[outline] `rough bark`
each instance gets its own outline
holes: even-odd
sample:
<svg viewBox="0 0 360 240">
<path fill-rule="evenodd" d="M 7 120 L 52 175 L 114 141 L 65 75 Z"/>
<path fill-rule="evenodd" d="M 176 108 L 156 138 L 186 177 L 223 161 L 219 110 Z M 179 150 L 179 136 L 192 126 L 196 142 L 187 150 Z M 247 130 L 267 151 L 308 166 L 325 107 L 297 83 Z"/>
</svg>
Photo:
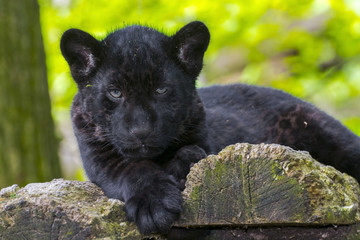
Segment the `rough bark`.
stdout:
<svg viewBox="0 0 360 240">
<path fill-rule="evenodd" d="M 343 240 L 360 239 L 359 184 L 351 177 L 338 171 L 331 167 L 322 165 L 311 158 L 309 154 L 278 145 L 268 144 L 255 145 L 245 144 L 236 144 L 225 149 L 216 156 L 210 156 L 194 165 L 189 175 L 183 195 L 185 200 L 183 213 L 167 238 L 172 239 L 206 239 L 210 240 L 255 239 L 293 239 L 316 240 L 320 239 Z M 108 199 L 98 187 L 88 182 L 68 181 L 57 179 L 51 182 L 30 184 L 20 189 L 17 185 L 0 190 L 0 239 L 167 239 L 162 235 L 142 236 L 138 233 L 134 224 L 126 221 L 122 209 L 123 203 L 118 200 Z"/>
<path fill-rule="evenodd" d="M 45 57 L 43 46 L 39 20 L 39 8 L 36 0 L 18 1 L 0 0 L 0 110 L 1 114 L 0 121 L 0 188 L 15 183 L 22 185 L 30 182 L 47 181 L 61 176 L 59 161 L 57 154 L 57 142 L 55 138 L 50 108 L 50 101 L 47 84 Z"/>
</svg>

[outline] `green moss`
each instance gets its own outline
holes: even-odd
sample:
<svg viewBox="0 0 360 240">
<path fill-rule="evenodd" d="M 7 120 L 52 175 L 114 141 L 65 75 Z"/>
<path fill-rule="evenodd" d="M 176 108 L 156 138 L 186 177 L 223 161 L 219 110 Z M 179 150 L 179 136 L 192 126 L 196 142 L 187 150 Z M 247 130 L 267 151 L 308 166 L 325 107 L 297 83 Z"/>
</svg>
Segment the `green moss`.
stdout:
<svg viewBox="0 0 360 240">
<path fill-rule="evenodd" d="M 15 193 L 11 193 L 10 195 L 10 199 L 18 197 L 17 196 L 17 194 Z"/>
<path fill-rule="evenodd" d="M 200 186 L 194 186 L 194 188 L 193 188 L 191 193 L 190 196 L 191 201 L 197 201 L 201 199 L 202 194 L 202 190 Z"/>
</svg>

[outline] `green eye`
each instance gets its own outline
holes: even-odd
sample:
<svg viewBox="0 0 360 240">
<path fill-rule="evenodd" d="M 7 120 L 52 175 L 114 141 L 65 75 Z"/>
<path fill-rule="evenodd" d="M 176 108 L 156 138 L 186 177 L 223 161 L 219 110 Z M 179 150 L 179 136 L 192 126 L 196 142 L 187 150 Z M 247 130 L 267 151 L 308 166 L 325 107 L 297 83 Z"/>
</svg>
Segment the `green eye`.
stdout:
<svg viewBox="0 0 360 240">
<path fill-rule="evenodd" d="M 121 98 L 122 96 L 122 94 L 120 90 L 116 89 L 113 89 L 109 91 L 109 94 L 114 98 Z"/>
<path fill-rule="evenodd" d="M 156 89 L 156 93 L 158 94 L 162 94 L 166 93 L 168 89 L 165 87 L 164 88 L 160 88 Z"/>
</svg>

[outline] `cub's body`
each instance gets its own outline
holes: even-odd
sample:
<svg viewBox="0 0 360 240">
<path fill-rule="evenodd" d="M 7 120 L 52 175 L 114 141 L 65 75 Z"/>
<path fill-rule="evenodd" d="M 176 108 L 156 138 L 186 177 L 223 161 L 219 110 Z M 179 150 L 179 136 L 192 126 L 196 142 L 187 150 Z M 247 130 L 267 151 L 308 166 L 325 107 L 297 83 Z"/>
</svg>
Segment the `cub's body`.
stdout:
<svg viewBox="0 0 360 240">
<path fill-rule="evenodd" d="M 226 146 L 237 142 L 260 143 L 276 143 L 292 147 L 297 150 L 306 150 L 317 160 L 325 164 L 331 165 L 339 170 L 347 173 L 360 180 L 359 164 L 360 156 L 360 138 L 345 127 L 341 123 L 312 105 L 279 90 L 240 84 L 235 85 L 217 86 L 199 89 L 199 94 L 204 104 L 206 114 L 209 144 L 212 152 L 216 153 Z"/>
<path fill-rule="evenodd" d="M 208 30 L 202 22 L 192 22 L 170 37 L 148 27 L 132 26 L 121 29 L 111 34 L 100 42 L 87 33 L 76 29 L 71 29 L 64 33 L 61 42 L 61 50 L 70 67 L 72 75 L 79 89 L 72 106 L 72 118 L 74 131 L 77 138 L 84 167 L 89 179 L 101 187 L 108 196 L 125 201 L 125 209 L 128 219 L 135 222 L 142 233 L 167 232 L 181 211 L 182 199 L 181 194 L 185 178 L 192 164 L 211 153 L 216 153 L 226 146 L 238 142 L 261 143 L 276 143 L 286 145 L 296 149 L 309 151 L 316 159 L 350 174 L 360 181 L 360 139 L 337 121 L 310 104 L 277 90 L 239 84 L 195 89 L 196 79 L 202 68 L 203 56 L 207 48 L 210 38 Z"/>
</svg>

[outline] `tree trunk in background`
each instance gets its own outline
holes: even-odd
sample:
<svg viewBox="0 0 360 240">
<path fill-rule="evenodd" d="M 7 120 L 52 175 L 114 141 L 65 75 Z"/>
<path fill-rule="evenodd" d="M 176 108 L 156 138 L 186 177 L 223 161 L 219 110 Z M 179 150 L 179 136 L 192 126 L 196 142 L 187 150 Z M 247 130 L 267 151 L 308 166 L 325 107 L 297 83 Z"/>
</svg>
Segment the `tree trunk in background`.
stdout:
<svg viewBox="0 0 360 240">
<path fill-rule="evenodd" d="M 55 137 L 54 126 L 51 116 L 50 103 L 47 81 L 45 58 L 39 19 L 39 7 L 36 0 L 17 1 L 7 0 L 0 0 L 0 188 L 15 183 L 22 185 L 31 182 L 47 181 L 55 177 L 61 177 L 60 165 L 58 155 L 58 142 Z"/>
</svg>

